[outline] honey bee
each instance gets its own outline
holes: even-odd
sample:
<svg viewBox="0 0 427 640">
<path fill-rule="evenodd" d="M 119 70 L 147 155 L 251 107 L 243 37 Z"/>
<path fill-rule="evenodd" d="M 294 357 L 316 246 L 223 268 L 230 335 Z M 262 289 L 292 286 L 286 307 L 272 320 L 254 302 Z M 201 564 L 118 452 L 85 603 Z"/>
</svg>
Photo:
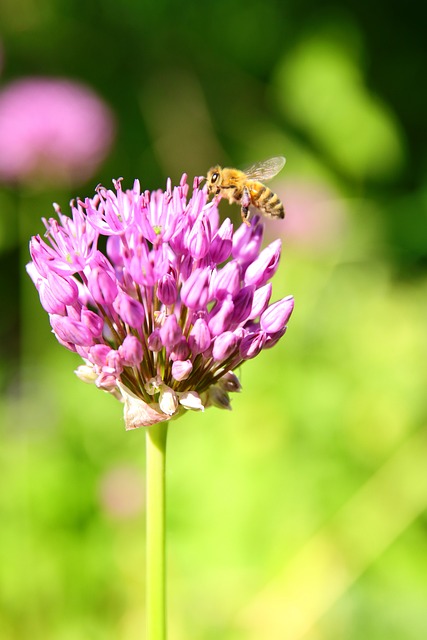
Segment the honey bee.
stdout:
<svg viewBox="0 0 427 640">
<path fill-rule="evenodd" d="M 232 168 L 223 168 L 216 166 L 210 169 L 206 178 L 207 182 L 208 194 L 221 195 L 229 200 L 230 204 L 234 202 L 241 204 L 241 214 L 243 222 L 249 226 L 249 208 L 251 204 L 263 214 L 269 217 L 283 219 L 285 215 L 284 206 L 277 195 L 262 183 L 272 178 L 282 169 L 286 161 L 285 157 L 279 156 L 255 164 L 243 171 Z"/>
</svg>

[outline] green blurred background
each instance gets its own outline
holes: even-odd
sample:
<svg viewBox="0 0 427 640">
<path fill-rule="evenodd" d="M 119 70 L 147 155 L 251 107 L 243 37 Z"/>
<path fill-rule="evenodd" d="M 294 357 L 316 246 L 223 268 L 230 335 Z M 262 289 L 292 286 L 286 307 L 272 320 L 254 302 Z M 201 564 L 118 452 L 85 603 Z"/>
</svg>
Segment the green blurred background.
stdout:
<svg viewBox="0 0 427 640">
<path fill-rule="evenodd" d="M 297 302 L 287 336 L 272 350 L 247 363 L 241 372 L 243 392 L 233 399 L 233 411 L 189 415 L 171 425 L 169 439 L 168 524 L 170 640 L 420 640 L 427 637 L 427 551 L 426 396 L 427 230 L 425 28 L 412 3 L 351 1 L 319 4 L 314 0 L 185 2 L 150 1 L 4 0 L 0 6 L 1 92 L 16 78 L 41 75 L 72 79 L 90 86 L 114 111 L 117 128 L 113 150 L 85 184 L 0 184 L 0 243 L 2 310 L 0 317 L 1 448 L 0 509 L 0 638 L 7 640 L 135 640 L 144 636 L 144 432 L 124 432 L 120 403 L 79 381 L 73 373 L 80 359 L 57 345 L 37 295 L 24 272 L 29 236 L 42 231 L 41 216 L 50 216 L 52 200 L 66 208 L 70 197 L 92 195 L 96 184 L 123 175 L 126 187 L 138 176 L 144 188 L 164 187 L 167 176 L 200 175 L 216 162 L 240 166 L 278 154 L 287 155 L 287 165 L 274 184 L 288 211 L 283 224 L 268 223 L 268 237 L 283 236 L 283 261 L 274 282 L 274 299 L 293 292 Z M 238 221 L 238 210 L 224 203 L 222 212 Z"/>
</svg>

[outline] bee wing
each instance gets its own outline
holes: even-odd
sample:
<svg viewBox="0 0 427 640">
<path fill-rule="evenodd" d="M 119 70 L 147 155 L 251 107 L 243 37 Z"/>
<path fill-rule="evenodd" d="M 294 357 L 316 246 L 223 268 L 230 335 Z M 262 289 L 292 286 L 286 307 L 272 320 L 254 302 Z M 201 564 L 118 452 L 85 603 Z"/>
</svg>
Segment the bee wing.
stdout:
<svg viewBox="0 0 427 640">
<path fill-rule="evenodd" d="M 256 180 L 261 181 L 269 180 L 279 173 L 285 164 L 286 160 L 283 156 L 277 156 L 279 157 L 274 157 L 261 162 L 256 163 L 244 170 L 244 172 L 248 178 Z"/>
</svg>

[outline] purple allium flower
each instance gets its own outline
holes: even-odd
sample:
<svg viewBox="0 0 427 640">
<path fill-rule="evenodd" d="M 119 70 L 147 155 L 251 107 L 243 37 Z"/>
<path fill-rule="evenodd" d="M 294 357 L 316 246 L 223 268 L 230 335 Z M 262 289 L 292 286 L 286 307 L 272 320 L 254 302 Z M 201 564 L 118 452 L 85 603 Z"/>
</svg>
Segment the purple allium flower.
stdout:
<svg viewBox="0 0 427 640">
<path fill-rule="evenodd" d="M 81 183 L 92 176 L 110 148 L 114 133 L 114 123 L 111 111 L 91 89 L 78 83 L 63 79 L 32 77 L 14 81 L 0 91 L 0 180 L 12 183 L 32 182 L 39 180 L 70 185 Z"/>
<path fill-rule="evenodd" d="M 253 217 L 250 228 L 243 224 L 235 233 L 229 219 L 220 224 L 216 202 L 207 202 L 206 190 L 199 189 L 200 179 L 195 179 L 191 196 L 185 174 L 179 186 L 172 188 L 168 180 L 166 191 L 142 192 L 137 180 L 131 190 L 123 191 L 120 179 L 114 182 L 114 191 L 99 186 L 95 197 L 71 204 L 72 217 L 64 216 L 55 204 L 58 219 L 43 220 L 47 231 L 44 239 L 37 235 L 30 240 L 31 261 L 27 269 L 39 293 L 42 306 L 48 312 L 53 332 L 60 343 L 81 356 L 85 363 L 75 372 L 83 381 L 95 384 L 123 401 L 126 428 L 131 429 L 171 419 L 188 410 L 201 410 L 212 405 L 230 410 L 230 393 L 240 391 L 240 382 L 233 372 L 244 361 L 255 357 L 264 348 L 269 348 L 284 335 L 293 307 L 292 296 L 269 304 L 272 288 L 267 281 L 275 274 L 280 258 L 280 241 L 276 240 L 261 251 L 263 228 L 259 216 Z M 104 254 L 98 246 L 107 246 Z"/>
</svg>

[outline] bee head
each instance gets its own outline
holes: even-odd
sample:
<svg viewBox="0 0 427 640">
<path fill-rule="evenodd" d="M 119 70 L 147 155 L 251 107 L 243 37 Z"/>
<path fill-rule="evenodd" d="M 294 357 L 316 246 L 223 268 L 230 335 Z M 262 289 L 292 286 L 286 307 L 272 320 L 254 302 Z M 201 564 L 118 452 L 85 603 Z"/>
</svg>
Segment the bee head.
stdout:
<svg viewBox="0 0 427 640">
<path fill-rule="evenodd" d="M 208 190 L 209 195 L 213 193 L 215 194 L 219 193 L 219 189 L 221 182 L 221 167 L 217 166 L 210 169 L 208 173 L 206 178 Z"/>
</svg>

